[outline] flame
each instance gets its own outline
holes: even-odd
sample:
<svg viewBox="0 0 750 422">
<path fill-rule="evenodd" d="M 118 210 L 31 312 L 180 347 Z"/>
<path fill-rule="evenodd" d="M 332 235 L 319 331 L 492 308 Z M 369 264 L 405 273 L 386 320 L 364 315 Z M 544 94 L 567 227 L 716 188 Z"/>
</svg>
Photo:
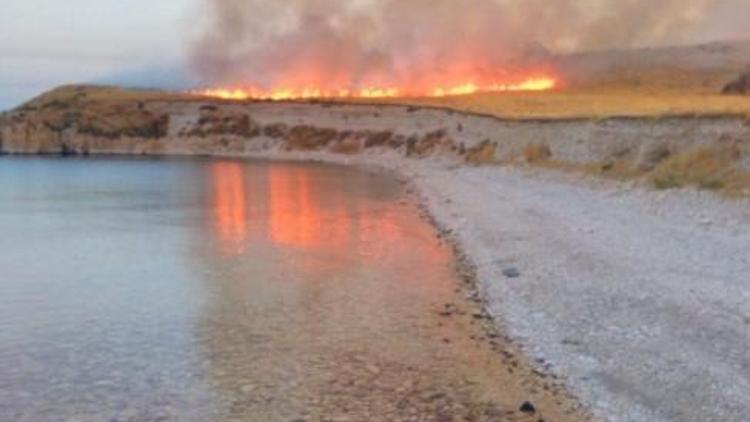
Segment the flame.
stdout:
<svg viewBox="0 0 750 422">
<path fill-rule="evenodd" d="M 219 88 L 190 91 L 191 94 L 228 100 L 270 100 L 277 101 L 286 100 L 340 98 L 367 98 L 371 99 L 382 98 L 431 97 L 440 97 L 466 95 L 482 92 L 524 92 L 545 91 L 555 89 L 559 84 L 557 77 L 547 75 L 522 78 L 514 82 L 501 82 L 479 83 L 470 81 L 463 83 L 432 87 L 418 88 L 381 87 L 375 86 L 355 89 L 339 88 L 326 89 L 311 87 L 282 87 L 265 90 L 254 87 L 232 88 Z"/>
</svg>

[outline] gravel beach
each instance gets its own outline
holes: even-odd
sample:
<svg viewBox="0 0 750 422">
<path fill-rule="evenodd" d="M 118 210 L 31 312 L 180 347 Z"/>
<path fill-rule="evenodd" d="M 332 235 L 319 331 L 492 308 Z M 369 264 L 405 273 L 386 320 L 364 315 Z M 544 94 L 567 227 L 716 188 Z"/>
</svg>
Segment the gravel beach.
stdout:
<svg viewBox="0 0 750 422">
<path fill-rule="evenodd" d="M 581 180 L 568 175 L 510 168 L 448 168 L 422 163 L 409 172 L 436 220 L 452 233 L 476 267 L 480 285 L 491 313 L 531 356 L 554 373 L 566 377 L 572 389 L 604 419 L 615 421 L 745 421 L 750 413 L 750 249 L 750 207 L 747 202 L 723 200 L 711 194 L 689 190 L 661 192 L 609 182 Z"/>
</svg>

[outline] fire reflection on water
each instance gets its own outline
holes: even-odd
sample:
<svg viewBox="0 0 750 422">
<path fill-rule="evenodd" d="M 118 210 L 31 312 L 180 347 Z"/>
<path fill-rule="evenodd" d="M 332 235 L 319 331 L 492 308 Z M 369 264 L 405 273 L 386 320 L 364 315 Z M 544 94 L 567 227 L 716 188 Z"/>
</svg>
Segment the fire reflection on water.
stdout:
<svg viewBox="0 0 750 422">
<path fill-rule="evenodd" d="M 213 209 L 215 220 L 215 228 L 216 236 L 219 241 L 222 251 L 227 254 L 238 254 L 243 252 L 248 239 L 248 194 L 245 181 L 244 170 L 241 164 L 236 162 L 216 162 L 211 169 L 214 196 Z"/>
<path fill-rule="evenodd" d="M 210 201 L 207 209 L 211 210 L 209 225 L 212 229 L 216 252 L 227 258 L 256 253 L 268 254 L 274 251 L 284 254 L 296 253 L 295 264 L 315 273 L 329 273 L 350 265 L 352 259 L 363 261 L 377 260 L 389 254 L 388 249 L 406 234 L 404 230 L 415 230 L 415 224 L 405 221 L 404 213 L 394 208 L 390 198 L 378 199 L 378 192 L 366 192 L 374 187 L 364 174 L 344 172 L 350 180 L 342 180 L 330 172 L 314 170 L 308 167 L 291 165 L 250 166 L 238 161 L 218 161 L 210 165 Z M 442 261 L 446 257 L 428 256 L 413 256 L 424 261 Z M 431 236 L 429 228 L 422 233 L 408 234 L 426 238 Z M 363 192 L 350 191 L 354 185 Z M 435 250 L 427 247 L 424 252 Z"/>
<path fill-rule="evenodd" d="M 311 187 L 310 172 L 297 169 L 286 169 L 272 168 L 269 172 L 269 221 L 270 237 L 276 244 L 304 248 L 312 248 L 320 245 L 321 237 L 321 221 L 323 214 L 319 205 L 311 196 Z"/>
<path fill-rule="evenodd" d="M 386 408 L 399 401 L 395 394 L 406 378 L 431 385 L 454 385 L 466 378 L 496 381 L 497 371 L 488 376 L 486 366 L 475 363 L 491 361 L 472 344 L 459 342 L 462 326 L 446 325 L 434 310 L 464 300 L 456 295 L 452 251 L 436 241 L 432 228 L 421 220 L 415 207 L 404 200 L 402 188 L 395 180 L 338 167 L 280 164 L 251 164 L 219 161 L 210 165 L 205 225 L 210 241 L 201 241 L 191 263 L 204 278 L 209 300 L 204 306 L 196 328 L 208 383 L 218 395 L 241 405 L 229 407 L 227 420 L 293 420 L 300 411 L 309 412 L 312 421 L 353 403 L 366 403 L 366 408 Z M 371 377 L 376 371 L 383 390 L 373 395 L 367 385 L 354 382 Z M 318 397 L 334 398 L 330 403 L 318 404 Z M 452 338 L 449 348 L 439 339 Z"/>
<path fill-rule="evenodd" d="M 321 175 L 304 168 L 289 166 L 270 166 L 263 172 L 246 173 L 247 167 L 240 162 L 220 161 L 211 165 L 210 176 L 211 193 L 210 197 L 211 223 L 218 250 L 227 257 L 245 254 L 251 241 L 277 247 L 304 250 L 344 251 L 351 239 L 353 219 L 365 226 L 372 224 L 366 214 L 359 215 L 358 209 L 368 207 L 366 203 L 348 197 L 347 193 L 336 189 L 320 188 L 328 182 L 321 179 Z"/>
</svg>

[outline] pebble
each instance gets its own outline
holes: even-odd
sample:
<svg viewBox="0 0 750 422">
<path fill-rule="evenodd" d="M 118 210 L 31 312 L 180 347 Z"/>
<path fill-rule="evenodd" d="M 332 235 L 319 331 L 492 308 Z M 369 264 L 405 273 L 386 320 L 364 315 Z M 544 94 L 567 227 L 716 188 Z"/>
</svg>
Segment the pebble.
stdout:
<svg viewBox="0 0 750 422">
<path fill-rule="evenodd" d="M 536 410 L 534 406 L 531 402 L 527 401 L 526 401 L 520 406 L 519 410 L 524 413 L 532 414 L 536 413 Z"/>
<path fill-rule="evenodd" d="M 508 278 L 517 278 L 521 276 L 520 272 L 517 268 L 513 267 L 503 270 L 503 275 Z"/>
<path fill-rule="evenodd" d="M 255 386 L 251 384 L 246 384 L 248 385 L 243 385 L 240 389 L 240 391 L 244 394 L 248 394 L 254 391 L 256 387 Z"/>
</svg>

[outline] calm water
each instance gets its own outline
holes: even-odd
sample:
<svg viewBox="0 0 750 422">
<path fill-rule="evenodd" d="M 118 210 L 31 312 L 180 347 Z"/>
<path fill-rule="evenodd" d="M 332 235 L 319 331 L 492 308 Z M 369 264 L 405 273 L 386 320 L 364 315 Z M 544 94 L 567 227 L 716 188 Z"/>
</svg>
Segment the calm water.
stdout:
<svg viewBox="0 0 750 422">
<path fill-rule="evenodd" d="M 116 420 L 318 420 L 329 416 L 359 420 L 429 413 L 466 414 L 478 406 L 492 406 L 495 392 L 493 356 L 470 342 L 465 322 L 447 322 L 437 314 L 448 303 L 459 305 L 451 251 L 438 243 L 396 180 L 339 167 L 222 161 L 1 158 L 0 163 L 0 421 Z"/>
</svg>

